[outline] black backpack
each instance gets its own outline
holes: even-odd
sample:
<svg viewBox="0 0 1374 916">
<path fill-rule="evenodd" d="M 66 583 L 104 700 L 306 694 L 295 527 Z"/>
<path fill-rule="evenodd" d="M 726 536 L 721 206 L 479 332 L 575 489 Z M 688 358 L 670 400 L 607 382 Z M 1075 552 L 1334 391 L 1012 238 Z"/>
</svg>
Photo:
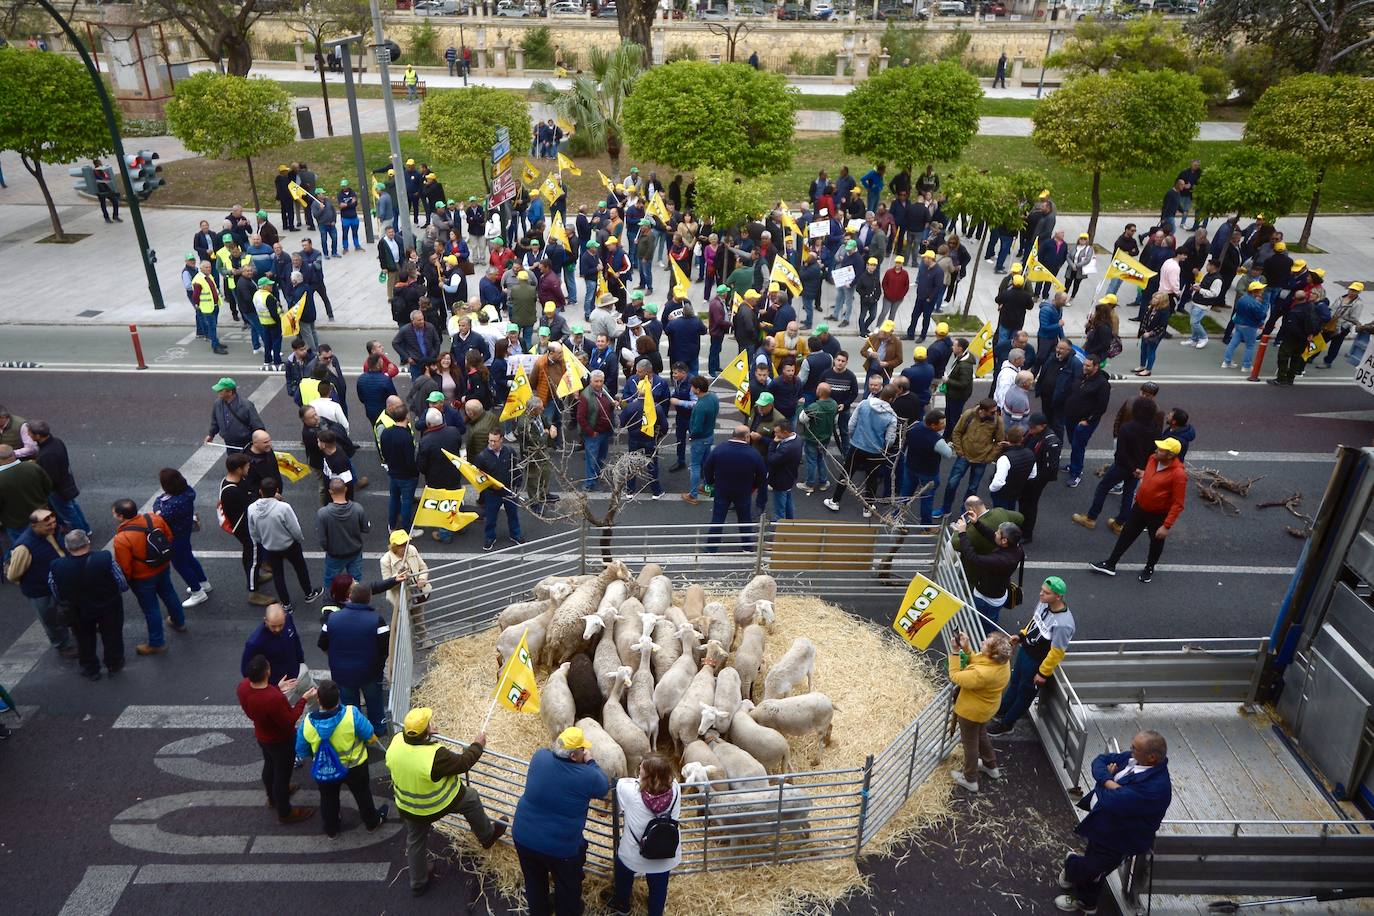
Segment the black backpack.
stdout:
<svg viewBox="0 0 1374 916">
<path fill-rule="evenodd" d="M 146 553 L 142 561 L 149 566 L 158 567 L 168 563 L 172 558 L 172 552 L 170 542 L 164 533 L 154 523 L 151 515 L 145 514 L 143 518 L 145 523 L 144 527 L 133 529 L 145 532 L 146 546 Z"/>
<path fill-rule="evenodd" d="M 640 855 L 647 860 L 660 860 L 672 858 L 678 853 L 680 838 L 679 822 L 668 813 L 676 802 L 676 788 L 673 801 L 665 811 L 652 817 L 645 828 L 641 837 L 637 837 L 630 831 L 631 837 L 637 842 Z"/>
</svg>

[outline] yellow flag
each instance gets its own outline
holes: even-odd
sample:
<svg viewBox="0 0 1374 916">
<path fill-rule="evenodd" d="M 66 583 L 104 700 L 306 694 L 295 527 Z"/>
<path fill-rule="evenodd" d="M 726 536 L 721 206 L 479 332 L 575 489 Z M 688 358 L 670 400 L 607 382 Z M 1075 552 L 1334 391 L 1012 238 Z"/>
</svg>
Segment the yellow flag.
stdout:
<svg viewBox="0 0 1374 916">
<path fill-rule="evenodd" d="M 651 437 L 655 435 L 656 426 L 658 421 L 657 408 L 653 395 L 652 386 L 650 380 L 646 378 L 639 381 L 639 393 L 643 401 L 643 419 L 641 425 L 641 432 L 645 435 Z"/>
<path fill-rule="evenodd" d="M 501 423 L 517 417 L 524 412 L 526 406 L 532 395 L 531 387 L 522 364 L 517 364 L 514 377 L 507 400 L 500 418 Z"/>
<path fill-rule="evenodd" d="M 614 184 L 602 171 L 598 170 L 597 172 L 602 184 L 608 192 L 615 193 L 616 189 Z"/>
<path fill-rule="evenodd" d="M 666 206 L 663 201 L 661 195 L 655 193 L 650 199 L 646 207 L 646 213 L 660 220 L 666 228 L 670 218 Z"/>
<path fill-rule="evenodd" d="M 576 166 L 575 162 L 562 152 L 557 153 L 557 166 L 560 172 L 567 172 L 575 176 L 581 176 L 582 170 Z M 563 128 L 567 133 L 570 128 Z"/>
<path fill-rule="evenodd" d="M 1027 281 L 1044 282 L 1050 283 L 1060 291 L 1066 291 L 1066 288 L 1059 279 L 1039 262 L 1033 247 L 1026 261 L 1025 277 Z"/>
<path fill-rule="evenodd" d="M 1303 354 L 1304 361 L 1309 361 L 1321 353 L 1327 350 L 1328 346 L 1327 342 L 1322 334 L 1318 333 L 1308 344 Z"/>
<path fill-rule="evenodd" d="M 752 403 L 749 383 L 746 381 L 740 384 L 736 392 L 734 400 L 735 405 L 745 417 L 749 416 L 751 411 Z"/>
<path fill-rule="evenodd" d="M 295 201 L 300 202 L 303 198 L 307 196 L 305 191 L 297 182 L 293 181 L 288 183 L 288 190 L 291 196 Z"/>
<path fill-rule="evenodd" d="M 532 186 L 539 182 L 540 175 L 540 171 L 525 158 L 520 178 L 526 186 Z"/>
<path fill-rule="evenodd" d="M 554 71 L 555 78 L 565 78 L 568 76 L 568 72 L 566 68 L 561 66 L 555 66 Z"/>
<path fill-rule="evenodd" d="M 486 474 L 461 456 L 454 454 L 445 449 L 441 449 L 442 454 L 455 465 L 465 479 L 473 485 L 479 493 L 491 487 L 504 488 L 504 484 Z"/>
<path fill-rule="evenodd" d="M 994 332 L 992 321 L 987 321 L 970 342 L 968 349 L 978 360 L 975 372 L 975 377 L 984 377 L 990 374 L 994 362 L 992 341 Z"/>
<path fill-rule="evenodd" d="M 770 282 L 775 282 L 789 290 L 793 296 L 800 295 L 802 288 L 798 272 L 785 257 L 778 255 L 775 259 L 773 268 L 770 275 Z"/>
<path fill-rule="evenodd" d="M 563 196 L 564 192 L 560 183 L 556 180 L 552 174 L 548 174 L 544 179 L 540 187 L 543 195 L 545 199 L 550 205 Z"/>
<path fill-rule="evenodd" d="M 312 378 L 302 378 L 299 384 L 299 392 L 302 405 L 306 405 L 318 398 L 319 398 L 319 380 Z"/>
<path fill-rule="evenodd" d="M 539 691 L 536 684 L 533 666 L 526 639 L 527 629 L 522 635 L 515 652 L 511 655 L 501 673 L 495 693 L 497 700 L 502 706 L 515 712 L 536 713 L 540 711 Z"/>
<path fill-rule="evenodd" d="M 893 629 L 913 647 L 923 651 L 929 647 L 945 624 L 964 607 L 963 602 L 924 576 L 917 574 L 912 580 L 905 594 L 893 624 Z"/>
<path fill-rule="evenodd" d="M 300 321 L 308 293 L 303 293 L 296 304 L 281 316 L 281 330 L 284 338 L 290 338 L 300 333 Z"/>
<path fill-rule="evenodd" d="M 673 291 L 675 298 L 684 300 L 689 298 L 691 281 L 689 277 L 685 274 L 675 258 L 669 257 L 669 261 L 675 280 Z"/>
<path fill-rule="evenodd" d="M 289 453 L 282 451 L 276 451 L 275 455 L 278 468 L 282 475 L 290 482 L 297 482 L 311 473 L 310 467 L 299 460 Z"/>
<path fill-rule="evenodd" d="M 1105 274 L 1105 279 L 1120 279 L 1124 282 L 1145 289 L 1150 279 L 1156 276 L 1156 272 L 1148 269 L 1141 262 L 1117 248 L 1113 254 Z"/>
<path fill-rule="evenodd" d="M 597 288 L 596 292 L 598 299 L 602 296 L 608 294 L 609 290 L 606 278 L 604 265 L 598 270 Z"/>
<path fill-rule="evenodd" d="M 801 232 L 799 225 L 792 216 L 785 202 L 780 200 L 778 206 L 780 214 L 780 221 L 784 228 L 800 236 Z"/>
<path fill-rule="evenodd" d="M 563 221 L 555 214 L 550 222 L 549 235 L 550 239 L 558 241 L 566 252 L 572 253 L 573 249 L 566 231 Z"/>
<path fill-rule="evenodd" d="M 563 131 L 565 135 L 570 136 L 575 132 L 575 125 L 561 116 L 555 117 L 555 125 Z"/>
<path fill-rule="evenodd" d="M 567 397 L 581 391 L 590 375 L 589 370 L 572 353 L 570 349 L 565 346 L 565 372 L 557 384 L 555 390 L 556 395 L 560 397 Z"/>
<path fill-rule="evenodd" d="M 749 373 L 749 355 L 747 351 L 742 351 L 717 377 L 737 388 L 747 381 Z"/>
<path fill-rule="evenodd" d="M 442 528 L 454 532 L 461 530 L 479 517 L 477 513 L 461 511 L 461 506 L 464 493 L 463 488 L 449 490 L 432 488 L 427 486 L 422 492 L 413 522 L 414 527 Z"/>
</svg>

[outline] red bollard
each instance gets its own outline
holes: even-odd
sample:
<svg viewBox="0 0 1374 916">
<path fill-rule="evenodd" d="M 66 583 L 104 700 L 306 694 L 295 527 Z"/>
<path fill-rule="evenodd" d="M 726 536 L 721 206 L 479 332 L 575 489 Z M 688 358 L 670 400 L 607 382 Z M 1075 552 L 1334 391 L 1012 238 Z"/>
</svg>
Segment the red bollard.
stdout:
<svg viewBox="0 0 1374 916">
<path fill-rule="evenodd" d="M 134 350 L 138 365 L 136 366 L 140 370 L 144 370 L 148 368 L 144 359 L 138 330 L 136 325 L 132 324 L 128 326 L 131 336 Z"/>
<path fill-rule="evenodd" d="M 1248 381 L 1255 382 L 1260 380 L 1261 367 L 1270 339 L 1270 334 L 1263 334 L 1260 339 Z"/>
</svg>

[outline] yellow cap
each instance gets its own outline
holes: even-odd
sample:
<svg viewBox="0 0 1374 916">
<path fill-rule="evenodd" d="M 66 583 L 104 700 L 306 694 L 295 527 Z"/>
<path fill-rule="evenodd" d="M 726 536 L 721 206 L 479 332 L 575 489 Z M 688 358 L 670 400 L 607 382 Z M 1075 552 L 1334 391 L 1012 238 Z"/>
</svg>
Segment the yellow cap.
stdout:
<svg viewBox="0 0 1374 916">
<path fill-rule="evenodd" d="M 1009 271 L 1013 274 L 1020 274 L 1023 270 L 1023 266 L 1021 262 L 1017 261 L 1012 263 Z"/>
<path fill-rule="evenodd" d="M 1305 259 L 1298 259 L 1293 262 L 1291 270 L 1292 273 L 1299 273 L 1306 269 L 1307 263 Z"/>
<path fill-rule="evenodd" d="M 529 273 L 525 270 L 520 270 L 517 274 L 517 279 L 521 280 L 525 280 L 529 279 Z"/>
<path fill-rule="evenodd" d="M 1024 286 L 1025 281 L 1023 276 L 1017 274 L 1012 277 L 1012 285 L 1018 288 Z"/>
<path fill-rule="evenodd" d="M 1319 279 L 1324 280 L 1326 272 L 1324 268 L 1314 268 L 1311 272 L 1316 275 Z"/>
<path fill-rule="evenodd" d="M 285 173 L 289 171 L 288 167 L 285 165 L 278 165 L 278 172 Z"/>
<path fill-rule="evenodd" d="M 884 321 L 880 326 L 880 330 L 885 332 L 892 333 L 895 329 L 895 322 L 889 319 Z"/>
<path fill-rule="evenodd" d="M 930 250 L 922 251 L 921 257 L 924 258 L 936 259 L 937 256 L 935 252 Z"/>
<path fill-rule="evenodd" d="M 456 266 L 458 262 L 458 259 L 456 255 L 449 255 L 444 258 L 445 263 L 451 266 Z"/>
<path fill-rule="evenodd" d="M 898 255 L 894 257 L 894 264 L 905 264 L 905 259 L 903 255 Z"/>
<path fill-rule="evenodd" d="M 1116 305 L 1118 304 L 1118 297 L 1114 294 L 1110 293 L 1103 296 L 1099 301 L 1101 304 Z"/>
<path fill-rule="evenodd" d="M 404 734 L 414 736 L 418 736 L 426 733 L 430 724 L 433 713 L 432 707 L 418 707 L 410 710 L 405 716 L 403 722 Z"/>
<path fill-rule="evenodd" d="M 744 294 L 744 298 L 748 300 L 758 299 L 760 297 L 760 293 L 756 290 L 752 289 L 748 289 Z"/>
<path fill-rule="evenodd" d="M 1050 192 L 1047 188 L 1039 193 L 1038 198 L 1042 200 L 1049 198 Z"/>
<path fill-rule="evenodd" d="M 558 740 L 562 747 L 569 750 L 584 749 L 592 749 L 592 744 L 587 739 L 581 729 L 577 727 L 570 727 L 559 733 Z"/>
<path fill-rule="evenodd" d="M 1086 239 L 1090 239 L 1090 235 L 1086 232 L 1081 232 L 1078 237 L 1081 240 Z"/>
<path fill-rule="evenodd" d="M 609 236 L 606 240 L 605 244 L 610 245 L 615 245 L 619 243 L 618 237 L 614 236 Z"/>
<path fill-rule="evenodd" d="M 876 266 L 878 263 L 878 259 L 875 257 L 869 257 L 866 262 L 867 265 Z"/>
<path fill-rule="evenodd" d="M 407 165 L 405 166 L 413 166 L 415 165 L 415 161 L 412 157 L 412 159 L 407 159 L 405 164 Z"/>
<path fill-rule="evenodd" d="M 531 198 L 541 196 L 541 192 L 539 188 L 534 188 L 529 193 Z"/>
<path fill-rule="evenodd" d="M 914 358 L 917 360 L 923 360 L 927 358 L 927 348 L 924 346 L 916 346 L 914 349 Z"/>
<path fill-rule="evenodd" d="M 394 177 L 395 173 L 395 169 L 388 169 L 388 173 L 387 171 L 388 176 Z"/>
<path fill-rule="evenodd" d="M 1156 448 L 1174 455 L 1178 455 L 1181 450 L 1181 443 L 1176 439 L 1171 437 L 1159 440 L 1155 440 L 1154 444 Z"/>
<path fill-rule="evenodd" d="M 1247 292 L 1256 292 L 1265 289 L 1265 283 L 1257 280 L 1250 283 L 1247 288 Z"/>
<path fill-rule="evenodd" d="M 1282 252 L 1286 251 L 1286 243 L 1283 241 L 1278 241 L 1274 246 L 1274 251 L 1278 252 Z"/>
<path fill-rule="evenodd" d="M 556 306 L 554 302 L 551 301 L 543 303 L 543 311 L 547 314 L 551 314 L 556 312 Z"/>
<path fill-rule="evenodd" d="M 945 322 L 939 322 L 936 326 L 936 331 L 937 337 L 943 337 L 948 335 L 950 330 L 949 325 Z"/>
<path fill-rule="evenodd" d="M 777 292 L 781 292 L 781 287 L 779 283 L 775 282 L 770 282 L 769 287 L 769 293 Z"/>
<path fill-rule="evenodd" d="M 389 543 L 394 546 L 408 543 L 410 539 L 408 532 L 402 529 L 399 529 L 391 532 L 389 539 Z"/>
<path fill-rule="evenodd" d="M 1365 288 L 1363 281 L 1355 281 L 1348 285 L 1348 290 L 1355 292 L 1362 292 Z"/>
</svg>

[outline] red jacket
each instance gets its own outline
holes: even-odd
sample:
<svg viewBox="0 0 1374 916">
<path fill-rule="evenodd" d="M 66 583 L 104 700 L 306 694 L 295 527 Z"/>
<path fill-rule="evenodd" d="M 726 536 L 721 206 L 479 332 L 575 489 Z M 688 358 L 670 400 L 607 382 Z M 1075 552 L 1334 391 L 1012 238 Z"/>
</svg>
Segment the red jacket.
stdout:
<svg viewBox="0 0 1374 916">
<path fill-rule="evenodd" d="M 892 302 L 899 302 L 908 294 L 910 287 L 910 275 L 903 269 L 892 267 L 882 276 L 881 285 L 884 297 Z"/>
<path fill-rule="evenodd" d="M 116 560 L 127 580 L 141 580 L 154 577 L 167 567 L 166 563 L 155 566 L 146 563 L 147 553 L 147 534 L 144 529 L 147 523 L 144 515 L 140 514 L 132 519 L 121 522 L 113 540 L 113 547 Z M 174 538 L 166 521 L 157 513 L 147 513 L 154 527 L 160 530 L 170 544 Z"/>
<path fill-rule="evenodd" d="M 248 718 L 253 722 L 256 740 L 264 744 L 278 744 L 294 740 L 296 723 L 303 711 L 307 702 L 303 696 L 293 708 L 276 684 L 270 683 L 264 688 L 255 688 L 246 676 L 239 684 L 236 691 L 239 702 Z"/>
<path fill-rule="evenodd" d="M 1187 475 L 1182 459 L 1173 459 L 1166 468 L 1159 468 L 1157 459 L 1153 456 L 1146 463 L 1143 477 L 1136 490 L 1135 503 L 1144 511 L 1154 513 L 1167 513 L 1162 527 L 1172 528 L 1184 508 L 1187 486 Z"/>
<path fill-rule="evenodd" d="M 390 378 L 395 378 L 399 372 L 398 368 L 387 356 L 383 355 L 382 358 L 381 370 Z M 364 372 L 368 371 L 365 362 L 359 372 Z"/>
</svg>

